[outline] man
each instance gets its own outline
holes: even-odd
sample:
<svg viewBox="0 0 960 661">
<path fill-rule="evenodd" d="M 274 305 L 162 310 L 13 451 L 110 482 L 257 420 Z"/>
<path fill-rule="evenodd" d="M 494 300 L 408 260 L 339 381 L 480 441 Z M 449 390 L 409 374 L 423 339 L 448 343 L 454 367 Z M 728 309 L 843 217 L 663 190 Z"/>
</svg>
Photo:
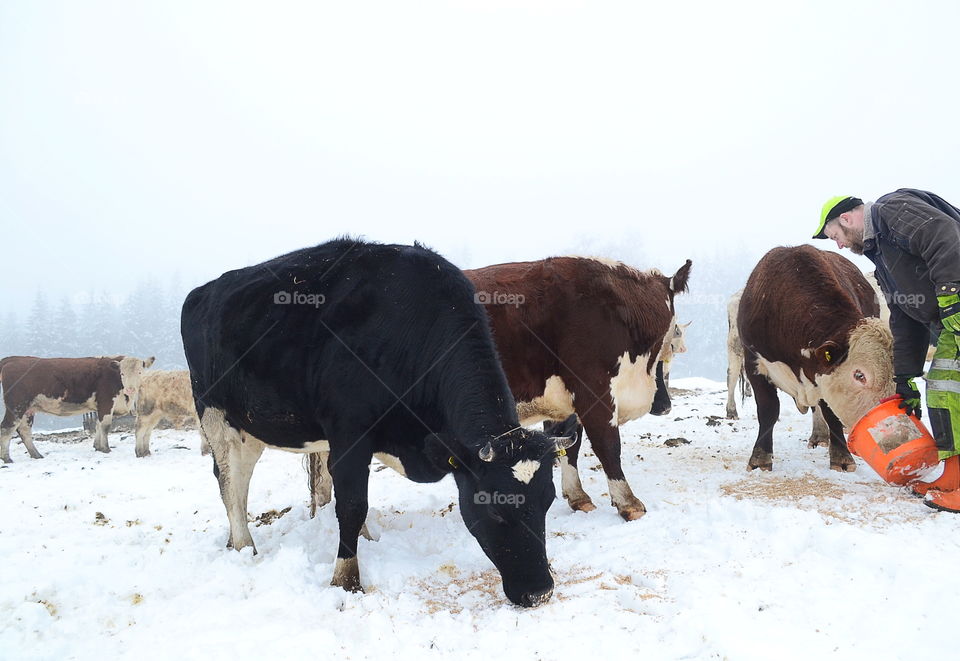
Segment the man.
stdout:
<svg viewBox="0 0 960 661">
<path fill-rule="evenodd" d="M 921 482 L 913 487 L 915 494 L 925 496 L 925 504 L 939 510 L 960 513 L 960 351 L 957 346 L 960 329 L 960 210 L 933 193 L 912 189 L 900 189 L 871 203 L 851 196 L 833 197 L 823 205 L 815 239 L 829 239 L 859 255 L 866 255 L 876 266 L 876 275 L 891 310 L 890 325 L 894 340 L 894 369 L 897 392 L 903 399 L 901 407 L 920 417 L 922 399 L 913 379 L 923 374 L 931 326 L 940 331 L 936 352 L 927 377 L 927 406 L 942 468 L 941 476 L 932 482 Z"/>
</svg>

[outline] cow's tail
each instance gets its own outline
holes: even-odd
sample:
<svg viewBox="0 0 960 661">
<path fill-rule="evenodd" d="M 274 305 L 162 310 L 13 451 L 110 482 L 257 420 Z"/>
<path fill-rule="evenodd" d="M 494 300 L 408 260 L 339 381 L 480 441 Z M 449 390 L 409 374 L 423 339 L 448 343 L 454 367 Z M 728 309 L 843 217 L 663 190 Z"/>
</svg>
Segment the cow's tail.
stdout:
<svg viewBox="0 0 960 661">
<path fill-rule="evenodd" d="M 310 494 L 310 519 L 314 518 L 316 515 L 319 489 L 322 477 L 320 454 L 315 451 L 304 456 L 304 468 L 307 474 L 309 494 Z"/>
</svg>

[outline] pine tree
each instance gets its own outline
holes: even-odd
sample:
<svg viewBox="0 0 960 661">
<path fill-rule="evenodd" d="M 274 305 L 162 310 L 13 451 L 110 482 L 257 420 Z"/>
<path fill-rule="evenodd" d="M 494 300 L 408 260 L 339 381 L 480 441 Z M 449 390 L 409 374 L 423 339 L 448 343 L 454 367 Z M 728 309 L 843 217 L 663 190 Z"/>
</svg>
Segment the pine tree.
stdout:
<svg viewBox="0 0 960 661">
<path fill-rule="evenodd" d="M 67 296 L 62 296 L 60 305 L 54 319 L 53 330 L 56 337 L 56 351 L 58 356 L 74 357 L 80 355 L 80 343 L 78 319 L 72 304 Z"/>
<path fill-rule="evenodd" d="M 54 357 L 56 352 L 56 338 L 53 329 L 52 319 L 46 297 L 42 291 L 38 291 L 27 321 L 25 344 L 26 353 L 40 357 Z"/>
</svg>

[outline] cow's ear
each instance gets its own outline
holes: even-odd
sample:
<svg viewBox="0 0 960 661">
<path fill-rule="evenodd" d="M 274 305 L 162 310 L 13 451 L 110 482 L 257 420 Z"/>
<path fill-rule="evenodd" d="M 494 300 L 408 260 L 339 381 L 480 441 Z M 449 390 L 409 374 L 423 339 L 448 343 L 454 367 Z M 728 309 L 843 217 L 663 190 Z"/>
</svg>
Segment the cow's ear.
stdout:
<svg viewBox="0 0 960 661">
<path fill-rule="evenodd" d="M 155 361 L 155 357 L 151 355 L 151 357 L 145 360 L 144 363 L 144 368 L 148 368 L 152 366 L 153 365 Z"/>
<path fill-rule="evenodd" d="M 670 282 L 670 289 L 674 294 L 682 292 L 688 291 L 688 284 L 692 262 L 692 261 L 688 259 L 683 266 L 681 266 L 671 279 Z"/>
<path fill-rule="evenodd" d="M 832 341 L 827 341 L 814 351 L 814 356 L 816 360 L 819 372 L 823 373 L 831 371 L 845 357 L 845 353 L 838 344 Z"/>
<path fill-rule="evenodd" d="M 109 369 L 116 372 L 118 374 L 122 373 L 121 372 L 120 362 L 117 360 L 112 360 L 109 364 Z"/>
<path fill-rule="evenodd" d="M 444 473 L 451 472 L 461 467 L 460 459 L 453 454 L 444 440 L 440 435 L 432 433 L 426 436 L 424 443 L 424 454 L 429 464 L 435 469 Z"/>
</svg>

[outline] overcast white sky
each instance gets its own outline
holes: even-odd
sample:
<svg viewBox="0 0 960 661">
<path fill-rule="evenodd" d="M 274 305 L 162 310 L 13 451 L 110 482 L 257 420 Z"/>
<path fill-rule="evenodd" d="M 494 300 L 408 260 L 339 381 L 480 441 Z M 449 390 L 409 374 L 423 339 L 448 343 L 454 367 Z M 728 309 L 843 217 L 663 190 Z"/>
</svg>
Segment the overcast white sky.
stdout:
<svg viewBox="0 0 960 661">
<path fill-rule="evenodd" d="M 3 0 L 0 4 L 0 215 L 3 262 L 0 301 L 27 306 L 39 287 L 56 296 L 100 288 L 123 291 L 146 274 L 202 282 L 228 270 L 348 232 L 387 242 L 424 241 L 464 267 L 571 252 L 640 249 L 672 272 L 686 256 L 727 248 L 755 250 L 808 241 L 824 198 L 849 192 L 868 199 L 902 186 L 928 188 L 960 204 L 960 39 L 960 3 L 950 1 L 858 2 L 592 2 L 463 0 L 458 2 L 60 2 Z"/>
</svg>

